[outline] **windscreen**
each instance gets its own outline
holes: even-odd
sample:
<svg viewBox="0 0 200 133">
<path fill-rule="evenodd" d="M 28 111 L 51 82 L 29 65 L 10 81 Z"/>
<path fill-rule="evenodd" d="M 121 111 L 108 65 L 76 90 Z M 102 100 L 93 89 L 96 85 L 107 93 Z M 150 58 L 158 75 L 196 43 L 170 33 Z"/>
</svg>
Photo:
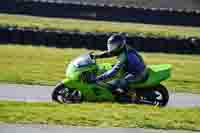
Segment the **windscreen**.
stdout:
<svg viewBox="0 0 200 133">
<path fill-rule="evenodd" d="M 72 61 L 72 64 L 76 66 L 77 67 L 81 67 L 89 65 L 91 65 L 95 64 L 95 61 L 91 59 L 91 58 L 89 54 L 84 54 L 86 55 L 83 55 L 79 57 Z"/>
</svg>

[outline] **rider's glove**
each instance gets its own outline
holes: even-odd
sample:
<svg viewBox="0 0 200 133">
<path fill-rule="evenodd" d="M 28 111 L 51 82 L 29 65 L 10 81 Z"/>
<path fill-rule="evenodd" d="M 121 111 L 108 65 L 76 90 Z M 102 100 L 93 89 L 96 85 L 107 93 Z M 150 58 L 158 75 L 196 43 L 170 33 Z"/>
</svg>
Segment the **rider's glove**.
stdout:
<svg viewBox="0 0 200 133">
<path fill-rule="evenodd" d="M 97 58 L 96 57 L 96 55 L 92 52 L 90 52 L 90 57 L 93 59 Z"/>
</svg>

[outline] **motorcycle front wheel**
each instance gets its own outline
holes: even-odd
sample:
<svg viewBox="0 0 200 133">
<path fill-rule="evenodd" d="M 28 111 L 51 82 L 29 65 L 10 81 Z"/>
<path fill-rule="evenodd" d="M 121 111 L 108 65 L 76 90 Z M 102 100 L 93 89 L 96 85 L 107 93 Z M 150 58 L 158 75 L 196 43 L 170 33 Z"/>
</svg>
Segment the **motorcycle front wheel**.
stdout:
<svg viewBox="0 0 200 133">
<path fill-rule="evenodd" d="M 51 95 L 53 101 L 59 103 L 68 103 L 66 104 L 73 103 L 80 103 L 82 100 L 81 92 L 78 90 L 74 89 L 66 88 L 63 83 L 58 83 L 60 84 L 57 84 L 53 91 Z"/>
</svg>

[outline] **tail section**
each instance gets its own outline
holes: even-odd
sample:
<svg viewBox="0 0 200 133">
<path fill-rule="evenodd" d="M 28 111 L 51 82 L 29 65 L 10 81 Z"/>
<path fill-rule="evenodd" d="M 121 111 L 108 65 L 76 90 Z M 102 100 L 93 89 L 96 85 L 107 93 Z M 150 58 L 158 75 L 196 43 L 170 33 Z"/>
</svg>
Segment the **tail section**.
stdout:
<svg viewBox="0 0 200 133">
<path fill-rule="evenodd" d="M 169 64 L 163 64 L 159 65 L 149 65 L 148 68 L 148 77 L 146 81 L 141 83 L 138 83 L 132 86 L 135 88 L 139 88 L 148 87 L 154 86 L 158 84 L 160 84 L 160 82 L 165 80 L 169 78 L 171 75 L 172 66 Z"/>
</svg>

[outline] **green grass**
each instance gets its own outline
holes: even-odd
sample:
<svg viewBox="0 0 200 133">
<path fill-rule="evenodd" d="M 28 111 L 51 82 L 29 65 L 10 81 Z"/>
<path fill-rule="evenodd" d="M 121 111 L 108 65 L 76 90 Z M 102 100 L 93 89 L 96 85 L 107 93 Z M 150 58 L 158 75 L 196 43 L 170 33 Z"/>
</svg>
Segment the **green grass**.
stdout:
<svg viewBox="0 0 200 133">
<path fill-rule="evenodd" d="M 12 26 L 29 27 L 47 28 L 56 29 L 62 29 L 70 31 L 94 32 L 125 32 L 129 33 L 133 35 L 152 36 L 171 37 L 177 37 L 181 38 L 190 37 L 200 37 L 200 28 L 195 27 L 175 26 L 166 26 L 145 24 L 129 23 L 110 22 L 100 21 L 90 21 L 86 20 L 70 19 L 49 18 L 42 17 L 38 17 L 24 16 L 16 15 L 0 14 L 0 25 L 8 25 Z"/>
<path fill-rule="evenodd" d="M 182 129 L 189 130 L 200 131 L 200 108 L 177 109 L 175 108 L 159 108 L 143 106 L 129 105 L 106 103 L 98 104 L 100 103 L 87 103 L 71 105 L 62 105 L 46 103 L 30 103 L 16 102 L 12 102 L 0 101 L 0 123 L 25 123 L 30 124 L 34 123 L 45 124 L 59 124 L 71 126 L 102 127 L 115 127 L 144 128 L 167 129 Z"/>
<path fill-rule="evenodd" d="M 65 69 L 66 63 L 68 63 L 74 58 L 79 55 L 89 51 L 85 49 L 69 49 L 71 48 L 64 49 L 52 48 L 40 47 L 13 45 L 0 45 L 0 82 L 13 83 L 31 84 L 50 85 L 54 85 L 62 79 L 65 78 Z M 185 92 L 200 93 L 200 68 L 199 70 L 200 65 L 199 56 L 195 55 L 180 55 L 172 54 L 150 53 L 142 53 L 142 57 L 143 56 L 147 64 L 157 64 L 168 63 L 173 65 L 172 78 L 163 83 L 172 91 L 181 92 Z M 114 63 L 113 58 L 108 59 L 100 60 L 100 62 L 110 62 Z"/>
</svg>

